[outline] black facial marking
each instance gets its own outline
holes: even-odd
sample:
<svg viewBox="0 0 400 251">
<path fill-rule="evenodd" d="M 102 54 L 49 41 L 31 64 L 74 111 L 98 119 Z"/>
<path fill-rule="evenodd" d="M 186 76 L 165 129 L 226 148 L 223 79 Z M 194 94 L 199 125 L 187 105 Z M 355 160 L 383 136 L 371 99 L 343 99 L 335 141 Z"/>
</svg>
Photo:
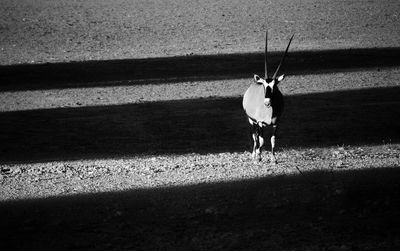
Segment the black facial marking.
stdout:
<svg viewBox="0 0 400 251">
<path fill-rule="evenodd" d="M 272 91 L 270 86 L 267 86 L 265 92 L 265 98 L 271 98 L 272 94 Z"/>
</svg>

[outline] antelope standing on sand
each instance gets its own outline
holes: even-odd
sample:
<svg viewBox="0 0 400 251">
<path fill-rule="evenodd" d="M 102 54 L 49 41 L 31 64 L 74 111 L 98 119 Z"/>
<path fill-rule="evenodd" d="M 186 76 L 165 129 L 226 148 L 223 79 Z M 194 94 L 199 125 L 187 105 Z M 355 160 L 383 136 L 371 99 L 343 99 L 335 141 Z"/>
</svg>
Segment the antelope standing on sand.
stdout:
<svg viewBox="0 0 400 251">
<path fill-rule="evenodd" d="M 267 66 L 267 50 L 268 32 L 266 32 L 265 57 L 265 77 L 264 79 L 255 74 L 254 77 L 254 83 L 252 83 L 245 93 L 243 99 L 243 107 L 250 124 L 253 142 L 252 157 L 261 162 L 261 149 L 264 144 L 264 128 L 267 126 L 272 126 L 272 132 L 270 140 L 271 144 L 271 162 L 276 164 L 276 160 L 274 151 L 275 145 L 275 137 L 278 123 L 283 111 L 284 105 L 283 96 L 278 87 L 278 84 L 285 78 L 284 74 L 277 76 L 280 68 L 287 54 L 289 47 L 294 35 L 291 37 L 284 54 L 275 72 L 271 78 L 268 77 Z"/>
</svg>

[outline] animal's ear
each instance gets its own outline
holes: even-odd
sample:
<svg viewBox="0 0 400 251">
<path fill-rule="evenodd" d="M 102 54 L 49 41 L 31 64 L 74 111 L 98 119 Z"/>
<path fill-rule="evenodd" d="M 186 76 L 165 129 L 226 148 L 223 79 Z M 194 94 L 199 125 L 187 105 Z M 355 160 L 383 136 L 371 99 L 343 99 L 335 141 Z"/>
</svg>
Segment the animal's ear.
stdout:
<svg viewBox="0 0 400 251">
<path fill-rule="evenodd" d="M 285 78 L 285 75 L 284 74 L 280 75 L 277 79 L 279 83 L 280 82 Z"/>
<path fill-rule="evenodd" d="M 261 78 L 256 74 L 254 74 L 254 79 L 257 84 L 260 79 L 261 81 Z"/>
</svg>

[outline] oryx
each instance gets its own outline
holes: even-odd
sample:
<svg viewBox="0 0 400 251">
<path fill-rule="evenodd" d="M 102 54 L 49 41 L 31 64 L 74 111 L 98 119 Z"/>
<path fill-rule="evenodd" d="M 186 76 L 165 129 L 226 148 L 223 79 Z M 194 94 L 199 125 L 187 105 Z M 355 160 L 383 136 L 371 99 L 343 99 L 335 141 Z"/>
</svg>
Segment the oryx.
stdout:
<svg viewBox="0 0 400 251">
<path fill-rule="evenodd" d="M 275 144 L 275 138 L 278 122 L 283 112 L 284 105 L 283 96 L 278 87 L 278 84 L 285 78 L 284 74 L 277 76 L 280 68 L 287 54 L 289 47 L 294 35 L 291 37 L 284 54 L 275 72 L 271 78 L 268 76 L 267 67 L 267 50 L 268 32 L 266 32 L 265 55 L 265 77 L 264 79 L 255 74 L 254 77 L 254 81 L 246 91 L 243 98 L 243 107 L 250 124 L 253 142 L 252 157 L 261 162 L 261 149 L 264 144 L 264 128 L 267 126 L 272 126 L 272 132 L 270 140 L 271 144 L 271 162 L 275 164 L 276 160 L 274 152 Z"/>
</svg>

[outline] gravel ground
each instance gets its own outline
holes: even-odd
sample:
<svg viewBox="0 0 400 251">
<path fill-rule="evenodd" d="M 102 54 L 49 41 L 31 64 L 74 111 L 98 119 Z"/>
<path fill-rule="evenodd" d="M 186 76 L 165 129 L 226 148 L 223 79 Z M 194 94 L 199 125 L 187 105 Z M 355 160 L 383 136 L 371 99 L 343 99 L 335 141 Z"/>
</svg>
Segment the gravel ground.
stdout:
<svg viewBox="0 0 400 251">
<path fill-rule="evenodd" d="M 115 1 L 99 0 L 56 1 L 42 0 L 37 1 L 21 0 L 16 2 L 12 0 L 3 0 L 0 9 L 0 64 L 7 65 L 13 64 L 120 59 L 210 54 L 254 52 L 263 51 L 265 29 L 270 31 L 270 51 L 280 50 L 292 33 L 297 34 L 291 50 L 305 50 L 345 48 L 399 47 L 400 33 L 399 28 L 400 22 L 398 0 L 341 1 L 307 0 L 296 3 L 290 0 L 268 1 L 260 0 L 248 2 L 226 0 L 188 1 L 166 1 L 162 0 L 140 1 L 119 0 Z"/>
<path fill-rule="evenodd" d="M 167 155 L 163 156 L 155 155 L 103 160 L 63 161 L 57 161 L 45 163 L 9 165 L 1 165 L 2 175 L 2 188 L 0 195 L 1 201 L 8 200 L 40 198 L 78 194 L 95 193 L 135 189 L 183 186 L 206 183 L 215 183 L 274 176 L 300 174 L 298 172 L 358 170 L 362 169 L 388 167 L 398 167 L 400 163 L 400 144 L 391 144 L 375 147 L 352 147 L 310 148 L 302 150 L 281 150 L 277 155 L 279 165 L 270 165 L 267 160 L 261 163 L 254 163 L 250 156 L 250 152 L 210 154 L 204 155 L 194 153 L 181 155 Z M 264 158 L 268 159 L 268 154 L 264 153 Z"/>
<path fill-rule="evenodd" d="M 0 212 L 3 217 L 0 229 L 3 233 L 0 239 L 3 247 L 20 250 L 69 250 L 73 249 L 108 250 L 163 250 L 167 249 L 198 250 L 210 249 L 215 250 L 239 249 L 250 250 L 268 249 L 279 250 L 396 250 L 400 246 L 399 225 L 399 180 L 400 144 L 388 144 L 374 147 L 348 147 L 310 148 L 302 150 L 281 150 L 278 154 L 279 163 L 275 166 L 265 163 L 254 163 L 249 157 L 249 152 L 239 153 L 168 155 L 145 156 L 132 158 L 84 161 L 67 161 L 20 165 L 2 165 L 2 182 Z"/>
<path fill-rule="evenodd" d="M 400 71 L 396 68 L 386 68 L 382 70 L 298 76 L 289 77 L 282 89 L 286 95 L 287 106 L 278 141 L 278 165 L 270 165 L 266 151 L 263 162 L 254 163 L 247 151 L 246 122 L 240 107 L 240 94 L 246 87 L 246 80 L 192 82 L 177 84 L 145 85 L 55 90 L 1 92 L 2 105 L 1 134 L 3 144 L 0 148 L 3 161 L 1 165 L 0 215 L 4 215 L 0 229 L 3 234 L 0 239 L 3 246 L 11 249 L 62 250 L 80 249 L 101 250 L 163 250 L 167 249 L 216 250 L 236 249 L 253 250 L 265 249 L 280 250 L 355 250 L 398 249 L 400 245 L 399 167 L 400 163 L 398 81 Z"/>
</svg>

